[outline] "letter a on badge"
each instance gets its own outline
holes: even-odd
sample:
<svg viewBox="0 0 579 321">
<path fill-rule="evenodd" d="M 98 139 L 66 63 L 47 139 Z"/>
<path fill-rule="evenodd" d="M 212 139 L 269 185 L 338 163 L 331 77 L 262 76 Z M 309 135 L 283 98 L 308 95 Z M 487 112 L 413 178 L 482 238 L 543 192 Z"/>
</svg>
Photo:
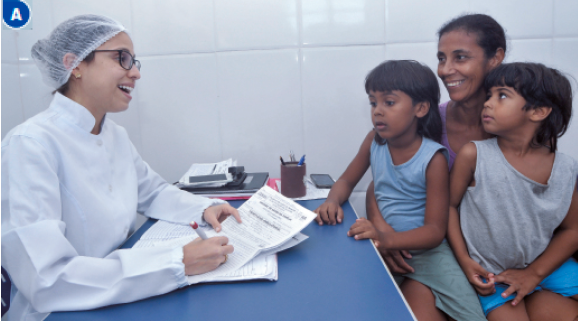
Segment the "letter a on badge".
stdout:
<svg viewBox="0 0 579 321">
<path fill-rule="evenodd" d="M 20 12 L 19 8 L 15 8 L 12 15 L 11 19 L 12 21 L 17 20 L 23 21 L 21 20 L 23 20 Z"/>
</svg>

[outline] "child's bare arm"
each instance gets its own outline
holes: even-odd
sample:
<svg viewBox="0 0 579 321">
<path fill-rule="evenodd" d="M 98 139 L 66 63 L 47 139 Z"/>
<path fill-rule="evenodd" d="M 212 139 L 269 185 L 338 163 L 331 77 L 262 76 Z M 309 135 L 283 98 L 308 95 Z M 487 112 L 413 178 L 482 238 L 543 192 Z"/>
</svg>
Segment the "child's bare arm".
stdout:
<svg viewBox="0 0 579 321">
<path fill-rule="evenodd" d="M 450 195 L 449 218 L 447 235 L 447 239 L 452 248 L 456 258 L 470 283 L 474 286 L 477 292 L 482 295 L 488 295 L 495 292 L 494 281 L 494 275 L 483 268 L 480 265 L 470 258 L 466 244 L 461 230 L 458 209 L 459 206 L 468 186 L 474 182 L 474 173 L 476 168 L 477 150 L 473 142 L 462 147 L 457 156 L 450 174 Z M 486 284 L 481 281 L 481 277 L 488 281 Z"/>
<path fill-rule="evenodd" d="M 343 216 L 343 212 L 341 206 L 349 197 L 352 191 L 364 174 L 370 165 L 370 150 L 375 131 L 371 130 L 364 140 L 357 154 L 344 172 L 332 187 L 326 201 L 314 211 L 317 215 L 316 221 L 319 225 L 328 224 L 334 225 L 342 222 Z"/>
<path fill-rule="evenodd" d="M 416 250 L 433 248 L 439 245 L 445 236 L 448 220 L 448 164 L 445 157 L 440 153 L 436 153 L 433 157 L 428 166 L 426 173 L 426 189 L 427 197 L 424 221 L 424 225 L 415 229 L 403 232 L 390 232 L 380 233 L 381 237 L 378 241 L 378 246 L 393 250 Z M 350 234 L 355 235 L 359 234 L 352 225 Z"/>
<path fill-rule="evenodd" d="M 367 190 L 366 197 L 366 213 L 368 220 L 372 222 L 376 227 L 379 230 L 383 232 L 394 232 L 393 228 L 386 222 L 382 216 L 375 197 L 374 190 L 374 182 L 372 181 L 369 185 Z"/>
<path fill-rule="evenodd" d="M 391 272 L 400 274 L 413 273 L 414 270 L 402 257 L 410 258 L 412 257 L 408 251 L 404 250 L 390 250 L 377 246 L 378 249 L 383 257 L 386 264 Z M 374 182 L 372 181 L 368 187 L 366 195 L 366 212 L 368 220 L 381 232 L 394 232 L 393 228 L 384 220 L 377 203 L 374 192 Z"/>
<path fill-rule="evenodd" d="M 472 184 L 474 180 L 474 174 L 476 167 L 477 151 L 474 143 L 469 143 L 462 147 L 457 156 L 450 174 L 450 195 L 449 222 L 447 238 L 460 264 L 461 259 L 470 258 L 465 241 L 462 234 L 459 217 L 458 208 L 465 193 L 468 186 Z"/>
<path fill-rule="evenodd" d="M 551 241 L 543 253 L 532 263 L 524 269 L 509 269 L 496 276 L 496 281 L 509 284 L 509 288 L 505 290 L 503 296 L 508 296 L 517 291 L 516 298 L 512 301 L 512 305 L 516 305 L 519 302 L 543 280 L 564 263 L 577 250 L 578 220 L 577 214 L 578 210 L 578 193 L 576 184 L 569 210 L 565 218 L 560 225 Z"/>
</svg>

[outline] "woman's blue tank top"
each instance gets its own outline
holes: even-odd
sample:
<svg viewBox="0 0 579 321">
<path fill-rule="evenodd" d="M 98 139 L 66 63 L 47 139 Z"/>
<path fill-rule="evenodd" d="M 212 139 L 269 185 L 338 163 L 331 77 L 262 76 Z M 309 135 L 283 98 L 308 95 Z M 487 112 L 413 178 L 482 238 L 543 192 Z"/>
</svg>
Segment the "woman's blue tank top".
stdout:
<svg viewBox="0 0 579 321">
<path fill-rule="evenodd" d="M 426 170 L 430 161 L 437 151 L 441 151 L 448 161 L 449 157 L 448 152 L 444 146 L 429 139 L 423 137 L 421 146 L 414 156 L 404 164 L 393 165 L 392 158 L 387 144 L 380 145 L 373 141 L 371 148 L 371 165 L 374 183 L 374 190 L 377 203 L 382 215 L 387 223 L 397 232 L 408 231 L 423 226 L 424 222 L 426 199 Z"/>
</svg>

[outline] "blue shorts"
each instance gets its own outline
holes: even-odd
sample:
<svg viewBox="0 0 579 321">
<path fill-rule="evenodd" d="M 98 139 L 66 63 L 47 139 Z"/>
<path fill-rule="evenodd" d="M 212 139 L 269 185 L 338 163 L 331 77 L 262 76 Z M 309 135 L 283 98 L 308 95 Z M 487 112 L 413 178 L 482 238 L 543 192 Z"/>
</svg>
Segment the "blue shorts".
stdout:
<svg viewBox="0 0 579 321">
<path fill-rule="evenodd" d="M 578 263 L 570 258 L 560 267 L 542 281 L 531 293 L 537 290 L 548 290 L 562 295 L 568 297 L 578 294 Z M 512 294 L 507 298 L 503 298 L 501 295 L 509 286 L 502 283 L 495 283 L 496 293 L 486 296 L 478 295 L 485 317 L 493 310 L 499 307 L 509 301 L 513 300 L 516 296 L 516 292 Z"/>
</svg>

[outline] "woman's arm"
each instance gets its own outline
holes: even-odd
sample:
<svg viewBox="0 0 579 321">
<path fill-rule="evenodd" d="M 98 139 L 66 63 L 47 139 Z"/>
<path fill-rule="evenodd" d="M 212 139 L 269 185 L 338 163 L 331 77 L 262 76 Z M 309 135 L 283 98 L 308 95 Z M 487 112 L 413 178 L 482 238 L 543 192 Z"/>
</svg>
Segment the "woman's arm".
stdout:
<svg viewBox="0 0 579 321">
<path fill-rule="evenodd" d="M 370 165 L 370 150 L 375 131 L 371 130 L 365 138 L 357 154 L 344 172 L 332 187 L 326 201 L 314 211 L 317 215 L 316 220 L 319 225 L 328 224 L 334 225 L 342 222 L 343 216 L 343 212 L 341 206 L 349 197 L 353 189 L 360 180 Z"/>
<path fill-rule="evenodd" d="M 517 291 L 516 297 L 512 302 L 513 307 L 519 302 L 543 280 L 570 258 L 573 253 L 577 251 L 578 219 L 577 214 L 578 212 L 577 183 L 574 190 L 570 207 L 566 216 L 558 228 L 551 241 L 543 253 L 528 266 L 523 269 L 508 269 L 496 276 L 496 282 L 506 283 L 511 286 L 504 292 L 503 296 L 507 297 Z"/>
<path fill-rule="evenodd" d="M 227 204 L 226 202 L 218 199 L 211 199 L 199 196 L 193 194 L 179 189 L 175 186 L 168 183 L 147 164 L 141 157 L 134 146 L 126 137 L 127 140 L 130 145 L 134 166 L 136 171 L 138 191 L 138 204 L 137 211 L 149 217 L 183 224 L 187 224 L 193 220 L 198 222 L 202 222 L 202 215 L 207 208 L 218 205 Z"/>
<path fill-rule="evenodd" d="M 480 265 L 470 258 L 466 244 L 461 229 L 458 208 L 469 185 L 474 185 L 474 174 L 476 169 L 477 151 L 475 143 L 468 143 L 462 147 L 457 156 L 450 174 L 450 196 L 449 219 L 447 235 L 447 239 L 455 255 L 459 264 L 463 270 L 469 281 L 475 288 L 478 293 L 482 295 L 487 295 L 494 292 L 494 275 L 483 269 Z M 487 280 L 487 284 L 482 282 L 481 277 Z"/>
<path fill-rule="evenodd" d="M 221 229 L 221 223 L 230 216 L 234 217 L 238 223 L 243 223 L 237 210 L 224 201 L 202 197 L 179 189 L 173 185 L 169 184 L 150 168 L 148 164 L 144 162 L 132 144 L 130 144 L 137 177 L 138 187 L 138 211 L 143 213 L 147 216 L 163 220 L 187 224 L 192 221 L 200 222 L 205 221 L 211 225 L 218 233 Z M 227 237 L 214 237 L 207 240 L 198 239 L 185 245 L 182 249 L 181 254 L 185 272 L 188 275 L 201 274 L 216 269 L 224 260 L 224 255 L 234 252 L 233 246 L 229 245 Z"/>
<path fill-rule="evenodd" d="M 75 245 L 66 238 L 73 234 L 61 217 L 73 212 L 61 205 L 71 206 L 70 202 L 62 202 L 63 194 L 68 192 L 65 186 L 61 186 L 58 174 L 60 164 L 52 151 L 33 139 L 25 136 L 16 135 L 10 138 L 9 146 L 2 146 L 2 204 L 3 208 L 2 237 L 2 265 L 9 273 L 14 286 L 25 296 L 37 311 L 46 312 L 90 309 L 107 305 L 133 301 L 168 292 L 187 283 L 184 270 L 182 248 L 151 248 L 114 251 L 108 255 L 90 257 L 80 254 L 92 251 L 94 244 L 79 242 Z M 110 229 L 102 229 L 102 238 L 118 237 L 110 230 L 116 226 L 112 225 Z"/>
</svg>

